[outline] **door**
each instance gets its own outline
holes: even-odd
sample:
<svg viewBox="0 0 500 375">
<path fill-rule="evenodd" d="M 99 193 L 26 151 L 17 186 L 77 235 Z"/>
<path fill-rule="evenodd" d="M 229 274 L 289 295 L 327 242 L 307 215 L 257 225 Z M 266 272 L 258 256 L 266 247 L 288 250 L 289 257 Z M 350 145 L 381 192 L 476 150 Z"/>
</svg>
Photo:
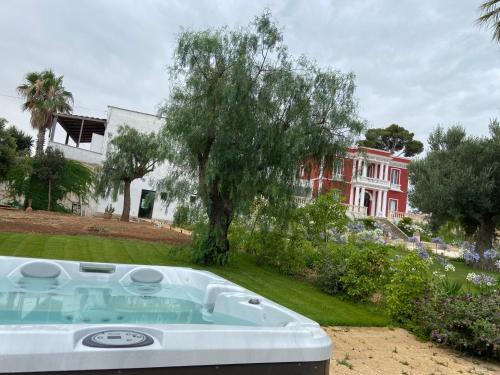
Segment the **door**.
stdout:
<svg viewBox="0 0 500 375">
<path fill-rule="evenodd" d="M 153 209 L 155 198 L 155 191 L 147 190 L 142 190 L 141 194 L 140 205 L 138 213 L 138 217 L 141 218 L 146 218 L 151 219 L 152 217 Z"/>
</svg>

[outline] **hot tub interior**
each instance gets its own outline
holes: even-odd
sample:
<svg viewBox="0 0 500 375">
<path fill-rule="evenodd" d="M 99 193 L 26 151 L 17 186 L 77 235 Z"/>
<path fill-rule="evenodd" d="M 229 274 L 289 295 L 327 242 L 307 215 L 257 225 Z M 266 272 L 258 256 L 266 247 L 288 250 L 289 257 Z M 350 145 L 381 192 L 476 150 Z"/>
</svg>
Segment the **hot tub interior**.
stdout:
<svg viewBox="0 0 500 375">
<path fill-rule="evenodd" d="M 238 325 L 239 326 L 283 326 L 294 321 L 293 316 L 285 311 L 276 309 L 273 305 L 244 289 L 212 274 L 190 269 L 171 267 L 149 267 L 129 265 L 114 265 L 68 262 L 61 263 L 43 260 L 18 261 L 12 260 L 3 260 L 0 266 L 0 324 L 110 324 L 117 323 Z"/>
<path fill-rule="evenodd" d="M 330 353 L 330 340 L 318 324 L 307 318 L 212 273 L 188 268 L 93 263 L 8 257 L 0 257 L 0 373 L 33 373 L 60 374 L 64 373 L 129 374 L 248 374 L 259 373 L 272 374 L 327 375 Z"/>
</svg>

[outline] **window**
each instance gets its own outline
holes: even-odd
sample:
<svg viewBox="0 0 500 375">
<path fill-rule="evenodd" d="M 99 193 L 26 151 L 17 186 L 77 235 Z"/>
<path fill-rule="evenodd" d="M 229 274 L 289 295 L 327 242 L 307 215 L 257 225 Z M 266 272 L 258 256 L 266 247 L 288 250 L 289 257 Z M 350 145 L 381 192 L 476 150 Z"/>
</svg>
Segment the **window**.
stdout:
<svg viewBox="0 0 500 375">
<path fill-rule="evenodd" d="M 334 160 L 333 165 L 333 176 L 342 176 L 343 174 L 343 159 L 339 158 L 338 158 Z"/>
<path fill-rule="evenodd" d="M 391 172 L 391 184 L 399 184 L 399 179 L 400 171 L 397 169 L 392 169 Z"/>
<path fill-rule="evenodd" d="M 397 205 L 398 201 L 395 199 L 389 199 L 389 212 L 397 212 Z"/>
</svg>

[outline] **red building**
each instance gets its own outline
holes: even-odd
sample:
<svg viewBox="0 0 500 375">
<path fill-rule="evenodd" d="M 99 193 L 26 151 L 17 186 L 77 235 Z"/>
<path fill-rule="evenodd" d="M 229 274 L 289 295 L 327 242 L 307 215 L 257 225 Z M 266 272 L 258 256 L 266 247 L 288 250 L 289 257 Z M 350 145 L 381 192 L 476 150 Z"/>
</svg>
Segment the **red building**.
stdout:
<svg viewBox="0 0 500 375">
<path fill-rule="evenodd" d="M 348 212 L 355 217 L 362 217 L 366 216 L 383 217 L 397 220 L 405 215 L 407 208 L 408 176 L 407 166 L 411 160 L 404 157 L 394 156 L 389 152 L 370 148 L 361 147 L 357 148 L 349 148 L 347 154 L 344 158 L 329 163 L 324 160 L 309 167 L 303 166 L 299 172 L 299 201 L 305 202 L 315 197 L 321 192 L 325 193 L 333 189 L 343 191 L 345 202 L 349 207 Z"/>
</svg>

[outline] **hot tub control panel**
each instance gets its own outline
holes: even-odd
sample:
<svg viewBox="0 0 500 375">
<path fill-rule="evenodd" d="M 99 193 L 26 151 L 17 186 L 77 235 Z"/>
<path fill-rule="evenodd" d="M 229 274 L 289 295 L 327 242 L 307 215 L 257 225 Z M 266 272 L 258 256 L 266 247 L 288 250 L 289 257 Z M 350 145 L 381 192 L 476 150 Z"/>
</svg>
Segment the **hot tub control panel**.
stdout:
<svg viewBox="0 0 500 375">
<path fill-rule="evenodd" d="M 130 330 L 107 330 L 94 333 L 87 336 L 83 339 L 82 344 L 89 347 L 100 348 L 115 348 L 138 347 L 147 346 L 154 343 L 154 339 L 150 336 L 144 333 Z"/>
</svg>

